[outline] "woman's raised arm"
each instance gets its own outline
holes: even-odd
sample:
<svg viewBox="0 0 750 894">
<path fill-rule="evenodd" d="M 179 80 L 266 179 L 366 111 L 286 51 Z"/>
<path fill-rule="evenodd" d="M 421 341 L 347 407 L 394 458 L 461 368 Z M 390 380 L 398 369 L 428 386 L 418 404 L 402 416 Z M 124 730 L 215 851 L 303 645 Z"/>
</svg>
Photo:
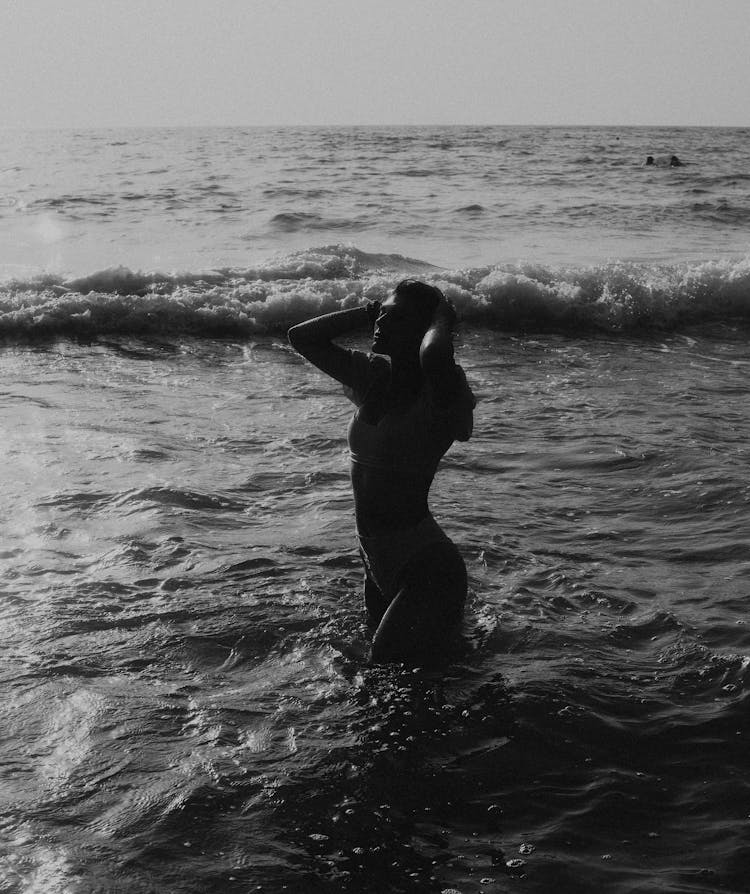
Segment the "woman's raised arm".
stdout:
<svg viewBox="0 0 750 894">
<path fill-rule="evenodd" d="M 348 387 L 352 386 L 351 356 L 350 352 L 334 343 L 333 339 L 348 332 L 371 327 L 371 312 L 369 305 L 326 314 L 290 327 L 287 338 L 295 350 L 325 373 Z"/>
<path fill-rule="evenodd" d="M 465 441 L 470 438 L 473 428 L 473 410 L 476 404 L 476 400 L 468 385 L 464 371 L 455 363 L 452 337 L 457 318 L 453 307 L 443 298 L 436 308 L 433 319 L 422 340 L 420 350 L 420 364 L 433 400 L 438 404 L 450 409 L 453 420 L 454 433 L 457 440 Z"/>
</svg>

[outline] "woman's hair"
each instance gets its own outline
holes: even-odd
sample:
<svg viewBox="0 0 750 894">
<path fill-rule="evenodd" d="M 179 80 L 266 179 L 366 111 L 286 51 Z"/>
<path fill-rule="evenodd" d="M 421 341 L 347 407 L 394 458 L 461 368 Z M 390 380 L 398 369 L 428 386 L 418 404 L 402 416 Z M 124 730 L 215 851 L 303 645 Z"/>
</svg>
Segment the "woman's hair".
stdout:
<svg viewBox="0 0 750 894">
<path fill-rule="evenodd" d="M 411 279 L 404 279 L 394 288 L 394 295 L 407 300 L 417 310 L 425 325 L 428 326 L 440 301 L 444 298 L 443 293 L 437 288 L 420 281 Z"/>
</svg>

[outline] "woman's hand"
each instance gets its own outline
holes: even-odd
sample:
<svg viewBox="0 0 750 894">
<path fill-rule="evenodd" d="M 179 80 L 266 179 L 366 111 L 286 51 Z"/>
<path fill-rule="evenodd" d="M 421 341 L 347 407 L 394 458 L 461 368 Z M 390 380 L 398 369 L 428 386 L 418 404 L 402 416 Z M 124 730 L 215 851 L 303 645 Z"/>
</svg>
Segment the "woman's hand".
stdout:
<svg viewBox="0 0 750 894">
<path fill-rule="evenodd" d="M 381 303 L 376 300 L 371 300 L 366 303 L 365 307 L 367 312 L 368 320 L 371 328 L 374 329 L 375 324 L 381 312 Z"/>
<path fill-rule="evenodd" d="M 455 327 L 458 319 L 455 309 L 451 303 L 443 296 L 442 296 L 434 312 L 433 319 L 433 325 L 441 322 L 448 326 L 451 330 Z"/>
</svg>

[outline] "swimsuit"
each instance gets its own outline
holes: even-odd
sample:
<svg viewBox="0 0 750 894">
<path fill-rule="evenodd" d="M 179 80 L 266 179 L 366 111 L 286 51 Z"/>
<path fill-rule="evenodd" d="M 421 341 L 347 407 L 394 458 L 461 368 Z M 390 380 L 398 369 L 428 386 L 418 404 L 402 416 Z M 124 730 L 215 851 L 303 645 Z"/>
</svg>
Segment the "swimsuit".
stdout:
<svg viewBox="0 0 750 894">
<path fill-rule="evenodd" d="M 452 418 L 454 407 L 436 405 L 426 386 L 421 389 L 413 403 L 404 410 L 385 413 L 375 423 L 366 421 L 364 404 L 375 389 L 386 387 L 390 374 L 390 363 L 383 357 L 351 350 L 353 387 L 347 390 L 348 395 L 358 408 L 351 420 L 348 431 L 348 441 L 352 464 L 416 478 L 422 478 L 431 483 L 440 460 L 454 440 Z"/>
<path fill-rule="evenodd" d="M 386 385 L 390 375 L 390 364 L 384 357 L 351 350 L 351 387 L 345 390 L 357 407 L 348 428 L 348 440 L 352 465 L 379 470 L 386 475 L 424 479 L 429 487 L 440 460 L 453 441 L 453 406 L 435 405 L 427 387 L 423 387 L 412 404 L 403 411 L 386 413 L 373 423 L 364 420 L 363 406 L 375 388 Z M 369 536 L 358 533 L 360 550 L 368 576 L 389 602 L 397 595 L 401 578 L 406 568 L 425 547 L 438 543 L 444 544 L 446 555 L 463 563 L 456 548 L 429 513 L 413 527 Z M 461 369 L 456 367 L 462 381 L 461 399 L 474 400 Z"/>
<path fill-rule="evenodd" d="M 358 535 L 361 555 L 368 575 L 389 602 L 397 595 L 402 574 L 408 564 L 426 547 L 436 543 L 443 543 L 454 549 L 455 547 L 430 514 L 413 527 L 375 536 L 367 536 Z"/>
</svg>

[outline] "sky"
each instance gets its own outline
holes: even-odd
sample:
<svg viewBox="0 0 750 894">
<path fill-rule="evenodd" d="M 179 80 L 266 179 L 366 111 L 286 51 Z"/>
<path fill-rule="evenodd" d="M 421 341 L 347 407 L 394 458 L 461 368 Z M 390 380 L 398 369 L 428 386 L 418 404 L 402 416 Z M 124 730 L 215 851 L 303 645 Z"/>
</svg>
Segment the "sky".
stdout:
<svg viewBox="0 0 750 894">
<path fill-rule="evenodd" d="M 750 0 L 0 0 L 0 127 L 76 127 L 212 125 L 513 124 L 610 125 L 750 125 Z"/>
</svg>

